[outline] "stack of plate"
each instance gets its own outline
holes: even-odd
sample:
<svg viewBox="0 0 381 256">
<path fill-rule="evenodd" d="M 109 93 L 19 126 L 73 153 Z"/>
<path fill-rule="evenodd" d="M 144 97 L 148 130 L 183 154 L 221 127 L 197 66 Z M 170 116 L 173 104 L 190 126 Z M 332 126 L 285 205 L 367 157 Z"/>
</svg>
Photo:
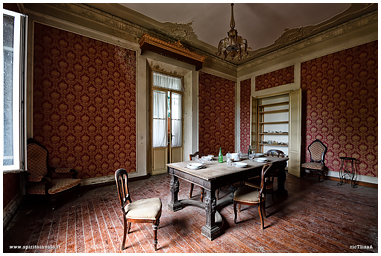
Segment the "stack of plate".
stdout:
<svg viewBox="0 0 381 256">
<path fill-rule="evenodd" d="M 199 169 L 203 166 L 202 165 L 201 163 L 189 163 L 188 165 L 187 163 L 187 168 L 195 170 L 195 169 Z"/>
</svg>

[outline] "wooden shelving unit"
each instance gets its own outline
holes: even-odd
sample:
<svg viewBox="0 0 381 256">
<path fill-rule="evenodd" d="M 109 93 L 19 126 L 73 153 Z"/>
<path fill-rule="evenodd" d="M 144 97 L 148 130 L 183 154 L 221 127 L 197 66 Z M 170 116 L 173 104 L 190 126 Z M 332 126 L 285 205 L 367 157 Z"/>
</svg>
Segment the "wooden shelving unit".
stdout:
<svg viewBox="0 0 381 256">
<path fill-rule="evenodd" d="M 289 113 L 289 101 L 283 101 L 279 102 L 266 104 L 257 104 L 257 125 L 256 129 L 257 133 L 257 140 L 256 138 L 258 152 L 264 152 L 264 146 L 285 147 L 289 146 L 287 144 L 283 144 L 263 143 L 265 140 L 265 136 L 269 135 L 274 136 L 287 136 L 288 138 L 289 132 L 287 128 L 287 131 L 277 132 L 268 132 L 264 130 L 265 125 L 277 125 L 288 124 L 290 120 L 284 121 L 265 121 L 265 116 L 268 115 L 282 113 Z M 280 109 L 273 110 L 274 107 L 278 108 Z"/>
</svg>

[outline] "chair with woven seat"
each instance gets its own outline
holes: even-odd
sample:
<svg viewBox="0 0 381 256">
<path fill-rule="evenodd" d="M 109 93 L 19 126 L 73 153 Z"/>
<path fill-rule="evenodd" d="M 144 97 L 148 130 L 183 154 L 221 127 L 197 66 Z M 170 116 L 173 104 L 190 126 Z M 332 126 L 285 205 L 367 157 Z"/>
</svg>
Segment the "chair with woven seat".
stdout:
<svg viewBox="0 0 381 256">
<path fill-rule="evenodd" d="M 259 191 L 253 187 L 245 186 L 245 185 L 238 188 L 234 193 L 233 203 L 234 213 L 234 223 L 237 224 L 236 220 L 237 218 L 237 204 L 244 205 L 252 206 L 254 205 L 258 205 L 258 210 L 261 222 L 261 228 L 264 229 L 264 224 L 263 215 L 266 216 L 264 201 L 265 199 L 264 193 L 265 185 L 265 180 L 268 174 L 268 172 L 272 165 L 271 163 L 267 163 L 262 167 L 261 176 L 261 183 Z"/>
<path fill-rule="evenodd" d="M 311 173 L 317 171 L 319 175 L 318 177 L 318 181 L 320 184 L 320 176 L 323 176 L 323 180 L 325 178 L 324 169 L 325 169 L 325 165 L 324 161 L 325 159 L 325 155 L 327 151 L 327 147 L 318 139 L 316 139 L 308 146 L 308 150 L 310 154 L 310 162 L 305 163 L 301 164 L 301 168 L 302 168 L 307 172 Z"/>
<path fill-rule="evenodd" d="M 40 143 L 32 138 L 27 140 L 27 172 L 26 193 L 29 195 L 47 197 L 51 204 L 53 211 L 56 206 L 57 199 L 75 190 L 79 193 L 79 189 L 81 184 L 81 179 L 77 179 L 77 171 L 70 168 L 54 168 L 50 167 L 48 162 L 49 156 L 48 150 Z"/>
<path fill-rule="evenodd" d="M 159 224 L 162 211 L 162 203 L 160 198 L 154 198 L 142 199 L 132 202 L 132 200 L 129 192 L 128 181 L 128 172 L 124 169 L 118 169 L 115 173 L 115 177 L 118 194 L 121 207 L 123 213 L 124 227 L 124 231 L 122 243 L 121 250 L 124 250 L 126 236 L 129 232 L 131 227 L 131 223 L 152 223 L 153 226 L 154 238 L 153 246 L 155 251 L 157 250 L 157 231 Z"/>
</svg>

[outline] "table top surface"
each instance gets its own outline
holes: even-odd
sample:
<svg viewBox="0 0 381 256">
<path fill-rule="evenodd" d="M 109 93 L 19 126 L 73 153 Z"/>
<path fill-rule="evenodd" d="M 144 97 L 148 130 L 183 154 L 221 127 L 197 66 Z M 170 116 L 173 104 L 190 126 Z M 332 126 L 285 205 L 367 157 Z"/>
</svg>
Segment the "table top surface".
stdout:
<svg viewBox="0 0 381 256">
<path fill-rule="evenodd" d="M 228 166 L 226 162 L 220 163 L 216 160 L 208 161 L 204 161 L 203 165 L 204 168 L 197 169 L 190 169 L 186 167 L 190 163 L 196 163 L 196 161 L 187 161 L 167 164 L 167 166 L 199 178 L 203 179 L 208 181 L 216 178 L 232 174 L 240 172 L 244 172 L 249 170 L 253 170 L 261 167 L 267 163 L 265 162 L 259 162 L 255 161 L 251 162 L 249 159 L 244 159 L 238 162 L 248 163 L 246 167 L 240 167 Z M 282 158 L 266 156 L 265 158 L 271 163 L 287 161 L 289 158 Z"/>
</svg>

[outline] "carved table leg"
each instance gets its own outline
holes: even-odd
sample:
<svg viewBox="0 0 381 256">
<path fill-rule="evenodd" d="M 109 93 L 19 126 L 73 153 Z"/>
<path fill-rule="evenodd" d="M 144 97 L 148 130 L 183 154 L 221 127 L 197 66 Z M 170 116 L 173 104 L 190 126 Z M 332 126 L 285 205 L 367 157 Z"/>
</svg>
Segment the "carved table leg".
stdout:
<svg viewBox="0 0 381 256">
<path fill-rule="evenodd" d="M 216 203 L 215 190 L 209 191 L 211 190 L 206 190 L 205 202 L 206 220 L 206 225 L 202 227 L 201 233 L 206 237 L 211 240 L 212 240 L 220 235 L 220 228 L 216 223 L 215 219 L 216 207 Z"/>
<path fill-rule="evenodd" d="M 172 211 L 174 212 L 182 209 L 183 208 L 181 202 L 180 203 L 178 199 L 179 185 L 179 181 L 177 177 L 172 173 L 170 171 L 171 179 L 170 183 L 171 197 L 171 201 L 168 205 L 168 208 Z"/>
</svg>

